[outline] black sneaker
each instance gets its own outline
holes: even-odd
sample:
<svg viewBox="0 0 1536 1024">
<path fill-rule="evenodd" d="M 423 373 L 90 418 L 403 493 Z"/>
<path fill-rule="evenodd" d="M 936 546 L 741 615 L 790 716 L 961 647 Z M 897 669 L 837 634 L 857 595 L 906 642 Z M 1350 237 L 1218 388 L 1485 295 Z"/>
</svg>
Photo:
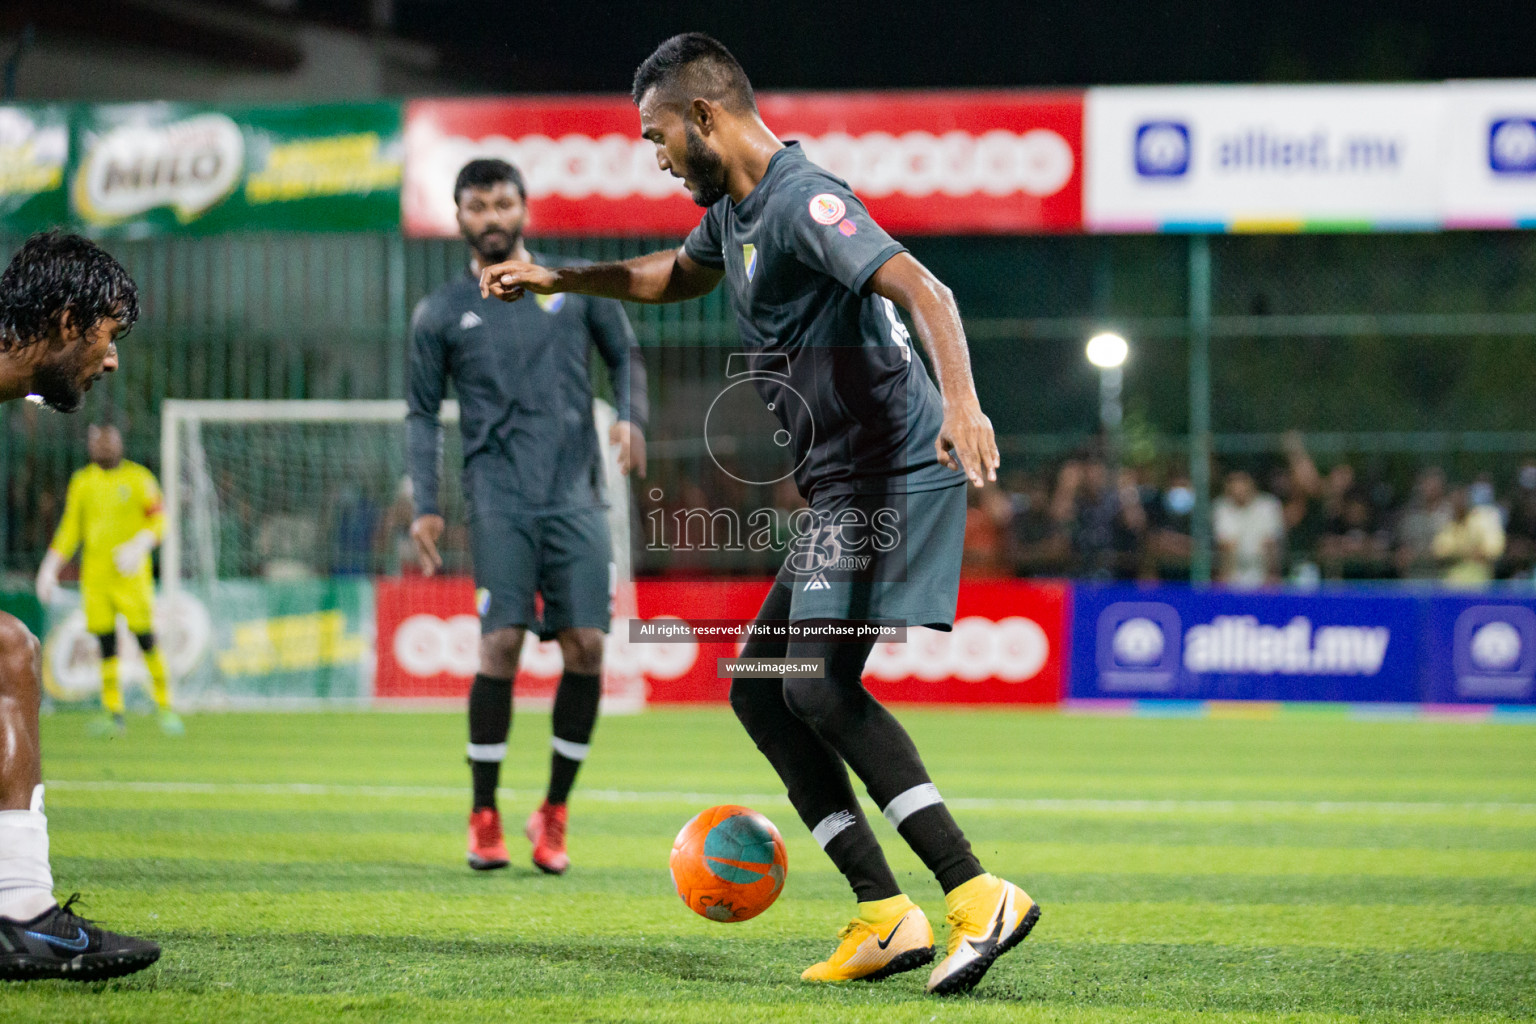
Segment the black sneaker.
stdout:
<svg viewBox="0 0 1536 1024">
<path fill-rule="evenodd" d="M 0 917 L 0 980 L 27 980 L 57 978 L 82 981 L 106 979 L 134 973 L 151 965 L 160 957 L 161 949 L 157 943 L 104 930 L 70 911 L 79 897 L 78 892 L 61 906 L 56 906 L 29 921 L 19 922 Z"/>
</svg>

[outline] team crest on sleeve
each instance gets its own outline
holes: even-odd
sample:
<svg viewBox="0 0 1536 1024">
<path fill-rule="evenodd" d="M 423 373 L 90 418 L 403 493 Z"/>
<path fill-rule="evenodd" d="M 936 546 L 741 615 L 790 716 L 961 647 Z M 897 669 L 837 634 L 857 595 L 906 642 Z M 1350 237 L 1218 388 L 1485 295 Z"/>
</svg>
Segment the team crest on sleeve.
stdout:
<svg viewBox="0 0 1536 1024">
<path fill-rule="evenodd" d="M 834 225 L 846 215 L 846 206 L 841 198 L 829 193 L 823 193 L 817 195 L 810 200 L 809 211 L 813 220 L 822 225 Z"/>
<path fill-rule="evenodd" d="M 758 254 L 755 245 L 751 243 L 746 243 L 742 245 L 743 265 L 746 276 L 749 281 L 753 279 L 758 263 Z"/>
<path fill-rule="evenodd" d="M 554 293 L 549 295 L 538 294 L 534 296 L 538 305 L 544 312 L 552 314 L 558 312 L 563 305 L 566 298 L 566 293 Z"/>
</svg>

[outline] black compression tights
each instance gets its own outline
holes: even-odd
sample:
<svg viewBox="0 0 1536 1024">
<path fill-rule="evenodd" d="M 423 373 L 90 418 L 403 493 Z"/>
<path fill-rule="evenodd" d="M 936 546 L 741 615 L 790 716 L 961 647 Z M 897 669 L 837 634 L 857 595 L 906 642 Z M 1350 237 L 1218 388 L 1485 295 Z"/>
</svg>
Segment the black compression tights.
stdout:
<svg viewBox="0 0 1536 1024">
<path fill-rule="evenodd" d="M 982 872 L 964 836 L 938 798 L 918 752 L 904 728 L 861 684 L 862 668 L 873 646 L 869 642 L 753 640 L 742 650 L 743 658 L 824 658 L 825 677 L 817 679 L 738 679 L 731 686 L 731 703 L 741 723 L 783 780 L 796 810 L 862 901 L 882 899 L 900 891 L 852 790 L 844 764 L 853 769 L 876 804 L 881 807 L 947 891 Z M 790 617 L 791 590 L 775 583 L 758 615 L 759 620 L 787 621 Z"/>
</svg>

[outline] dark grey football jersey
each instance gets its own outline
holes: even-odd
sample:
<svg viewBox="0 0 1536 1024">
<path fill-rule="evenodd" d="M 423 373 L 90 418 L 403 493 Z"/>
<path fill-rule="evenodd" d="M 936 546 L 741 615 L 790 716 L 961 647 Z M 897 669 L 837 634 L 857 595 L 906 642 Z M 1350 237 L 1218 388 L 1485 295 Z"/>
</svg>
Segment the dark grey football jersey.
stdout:
<svg viewBox="0 0 1536 1024">
<path fill-rule="evenodd" d="M 893 303 L 866 290 L 878 267 L 905 249 L 882 230 L 844 181 L 808 161 L 798 144 L 792 142 L 773 156 L 763 179 L 739 205 L 727 196 L 711 206 L 683 246 L 688 257 L 705 267 L 724 269 L 743 344 L 754 365 L 753 382 L 795 445 L 797 487 L 809 502 L 834 494 L 921 491 L 963 483 L 964 475 L 939 465 L 933 446 L 942 422 L 942 402 Z"/>
<path fill-rule="evenodd" d="M 498 511 L 551 512 L 604 505 L 602 451 L 593 421 L 589 355 L 594 345 L 612 371 L 618 416 L 644 429 L 647 414 L 645 368 L 632 330 L 618 301 L 574 294 L 528 295 L 514 303 L 481 298 L 477 277 L 467 272 L 437 289 L 417 306 L 413 320 L 409 367 L 407 437 L 409 467 L 418 514 L 438 513 L 441 442 L 440 407 L 450 378 L 460 404 L 465 493 L 472 515 Z M 573 263 L 533 255 L 534 262 L 555 267 Z"/>
</svg>

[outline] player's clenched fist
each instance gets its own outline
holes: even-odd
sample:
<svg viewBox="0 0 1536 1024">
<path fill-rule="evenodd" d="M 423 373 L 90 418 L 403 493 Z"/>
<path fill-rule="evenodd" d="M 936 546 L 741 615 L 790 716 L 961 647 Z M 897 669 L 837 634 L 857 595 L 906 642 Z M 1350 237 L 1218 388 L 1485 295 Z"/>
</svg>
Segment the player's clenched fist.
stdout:
<svg viewBox="0 0 1536 1024">
<path fill-rule="evenodd" d="M 480 279 L 482 297 L 495 297 L 509 302 L 518 300 L 526 290 L 541 295 L 556 291 L 554 270 L 531 263 L 511 260 L 482 268 Z"/>
</svg>

